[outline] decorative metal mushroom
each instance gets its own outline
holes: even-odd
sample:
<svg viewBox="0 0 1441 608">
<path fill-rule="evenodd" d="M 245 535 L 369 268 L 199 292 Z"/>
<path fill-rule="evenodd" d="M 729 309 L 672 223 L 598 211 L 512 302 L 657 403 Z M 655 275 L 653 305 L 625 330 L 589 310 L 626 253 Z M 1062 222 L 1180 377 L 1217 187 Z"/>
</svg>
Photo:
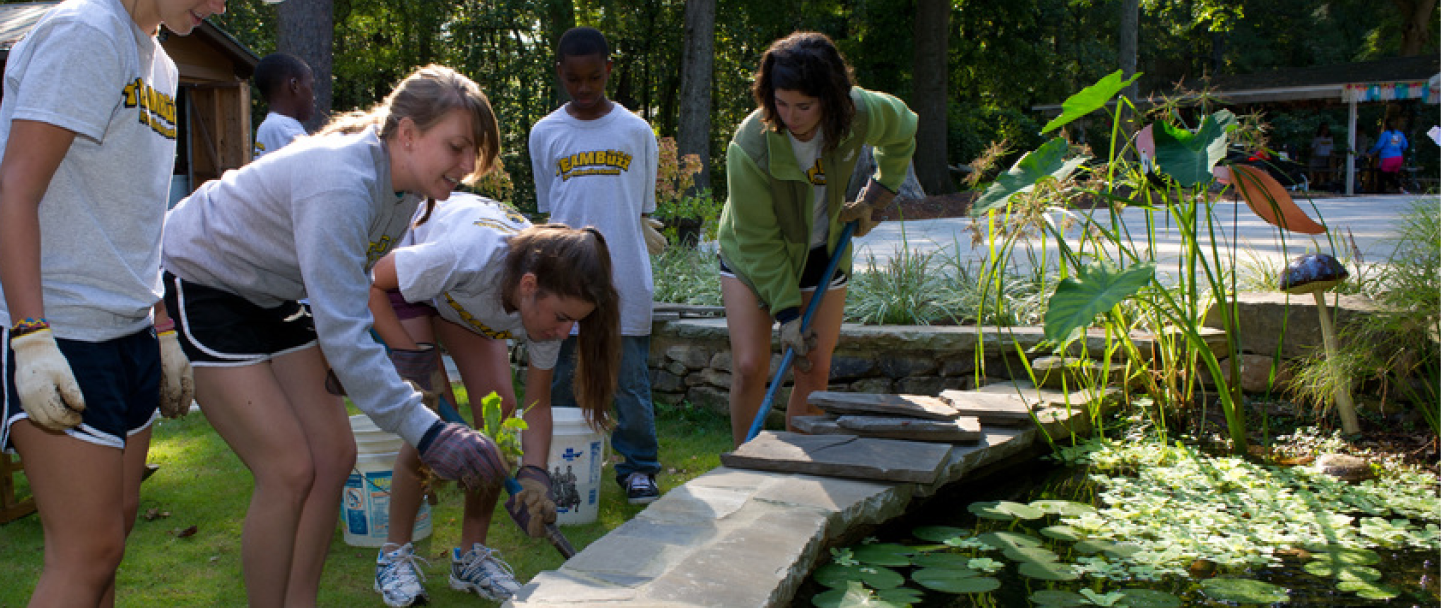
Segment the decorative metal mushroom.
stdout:
<svg viewBox="0 0 1441 608">
<path fill-rule="evenodd" d="M 1322 253 L 1309 253 L 1292 260 L 1281 273 L 1279 280 L 1279 288 L 1288 294 L 1297 295 L 1311 293 L 1315 300 L 1322 330 L 1324 346 L 1328 360 L 1336 360 L 1338 348 L 1335 330 L 1323 293 L 1348 278 L 1349 272 L 1335 257 Z M 1343 432 L 1349 435 L 1361 432 L 1348 386 L 1341 384 L 1336 389 L 1335 397 L 1337 409 L 1342 421 Z"/>
</svg>

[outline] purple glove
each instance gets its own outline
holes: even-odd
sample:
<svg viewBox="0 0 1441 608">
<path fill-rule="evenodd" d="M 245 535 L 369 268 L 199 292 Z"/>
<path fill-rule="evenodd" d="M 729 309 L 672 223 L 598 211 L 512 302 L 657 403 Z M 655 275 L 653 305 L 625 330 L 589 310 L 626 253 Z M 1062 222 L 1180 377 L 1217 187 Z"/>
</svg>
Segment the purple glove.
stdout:
<svg viewBox="0 0 1441 608">
<path fill-rule="evenodd" d="M 416 350 L 398 349 L 391 349 L 389 356 L 390 360 L 397 370 L 402 378 L 413 381 L 424 391 L 436 391 L 439 383 L 441 360 L 438 349 L 432 344 L 421 342 Z"/>
<path fill-rule="evenodd" d="M 508 466 L 492 440 L 462 424 L 439 422 L 425 434 L 418 449 L 422 462 L 430 467 L 440 478 L 458 481 L 469 491 L 475 492 L 495 487 L 500 484 L 507 474 Z"/>
<path fill-rule="evenodd" d="M 550 478 L 544 469 L 532 465 L 528 465 L 521 468 L 516 477 L 522 490 L 511 496 L 505 503 L 505 508 L 519 527 L 532 537 L 542 537 L 545 533 L 545 525 L 556 522 L 556 505 Z"/>
</svg>

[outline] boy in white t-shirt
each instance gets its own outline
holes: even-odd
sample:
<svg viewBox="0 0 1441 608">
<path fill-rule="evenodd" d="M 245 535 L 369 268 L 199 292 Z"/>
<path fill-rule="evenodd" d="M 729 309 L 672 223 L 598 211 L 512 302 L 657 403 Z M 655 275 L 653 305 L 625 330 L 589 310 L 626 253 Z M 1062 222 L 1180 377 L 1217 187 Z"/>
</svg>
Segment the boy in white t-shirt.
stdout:
<svg viewBox="0 0 1441 608">
<path fill-rule="evenodd" d="M 253 157 L 258 159 L 265 154 L 279 149 L 307 133 L 302 123 L 312 118 L 315 104 L 313 71 L 303 60 L 293 55 L 282 53 L 273 53 L 266 56 L 257 64 L 254 79 L 262 97 L 269 107 L 269 112 L 257 130 L 254 144 Z"/>
<path fill-rule="evenodd" d="M 653 289 L 648 243 L 659 236 L 647 218 L 655 209 L 654 191 L 657 169 L 658 145 L 649 123 L 606 97 L 605 86 L 612 68 L 605 36 L 593 28 L 582 27 L 566 31 L 558 45 L 557 75 L 572 100 L 533 125 L 529 140 L 539 211 L 550 214 L 550 220 L 578 228 L 589 226 L 597 228 L 609 243 L 616 288 L 621 298 L 622 361 L 615 403 L 617 424 L 611 436 L 611 446 L 625 459 L 616 466 L 617 479 L 632 505 L 656 501 L 660 493 L 654 477 L 660 470 L 648 365 Z M 557 406 L 573 405 L 572 384 L 576 340 L 574 334 L 563 344 L 552 390 L 552 403 Z"/>
</svg>

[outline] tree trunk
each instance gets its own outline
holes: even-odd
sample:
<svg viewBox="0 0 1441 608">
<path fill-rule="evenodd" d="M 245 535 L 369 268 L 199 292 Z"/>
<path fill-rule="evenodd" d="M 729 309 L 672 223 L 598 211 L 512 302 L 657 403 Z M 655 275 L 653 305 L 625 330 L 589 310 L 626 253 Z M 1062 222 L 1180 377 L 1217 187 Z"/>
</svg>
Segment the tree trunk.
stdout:
<svg viewBox="0 0 1441 608">
<path fill-rule="evenodd" d="M 690 153 L 700 157 L 702 170 L 695 178 L 695 188 L 700 189 L 710 188 L 710 142 L 715 23 L 716 0 L 688 0 L 685 4 L 685 20 L 684 51 L 682 60 L 679 122 L 677 136 L 678 153 L 682 158 Z"/>
<path fill-rule="evenodd" d="M 328 121 L 332 108 L 333 92 L 332 88 L 333 50 L 332 46 L 334 26 L 333 0 L 306 0 L 280 3 L 278 10 L 277 50 L 300 57 L 311 67 L 315 77 L 314 90 L 316 101 L 315 115 L 305 125 L 307 130 L 313 132 Z"/>
<path fill-rule="evenodd" d="M 546 63 L 551 67 L 548 72 L 550 85 L 548 89 L 550 102 L 546 110 L 557 108 L 569 99 L 555 74 L 554 68 L 556 53 L 560 39 L 565 32 L 576 26 L 576 20 L 574 3 L 569 0 L 549 0 L 546 4 L 546 14 L 548 18 L 546 27 L 548 40 L 546 48 L 550 53 L 552 60 Z"/>
<path fill-rule="evenodd" d="M 1138 59 L 1139 1 L 1140 0 L 1123 0 L 1122 4 L 1119 37 L 1119 64 L 1123 78 L 1128 78 L 1136 72 Z M 1125 95 L 1132 100 L 1136 101 L 1138 86 L 1134 83 L 1125 89 Z"/>
<path fill-rule="evenodd" d="M 912 104 L 920 119 L 916 139 L 917 147 L 913 162 L 922 187 L 930 195 L 953 193 L 954 186 L 949 175 L 947 144 L 948 41 L 950 0 L 917 0 L 914 22 L 913 91 Z"/>
<path fill-rule="evenodd" d="M 1430 30 L 1428 26 L 1432 21 L 1431 16 L 1437 5 L 1437 0 L 1393 0 L 1402 17 L 1402 38 L 1400 46 L 1400 56 L 1417 56 L 1425 49 L 1430 38 Z"/>
</svg>

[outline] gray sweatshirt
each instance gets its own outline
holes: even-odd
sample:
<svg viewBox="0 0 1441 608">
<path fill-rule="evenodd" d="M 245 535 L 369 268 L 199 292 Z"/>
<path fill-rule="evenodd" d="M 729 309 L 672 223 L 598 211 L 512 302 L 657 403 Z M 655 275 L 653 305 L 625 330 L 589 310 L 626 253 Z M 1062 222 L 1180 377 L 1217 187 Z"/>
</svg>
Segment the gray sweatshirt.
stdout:
<svg viewBox="0 0 1441 608">
<path fill-rule="evenodd" d="M 372 129 L 357 134 L 305 138 L 205 184 L 167 215 L 162 247 L 164 268 L 182 279 L 238 295 L 261 307 L 275 307 L 286 301 L 309 297 L 321 349 L 358 408 L 379 426 L 415 446 L 439 417 L 421 404 L 420 395 L 405 384 L 369 332 L 373 321 L 367 306 L 371 266 L 397 243 L 408 228 L 420 198 L 392 191 L 388 151 Z"/>
</svg>

